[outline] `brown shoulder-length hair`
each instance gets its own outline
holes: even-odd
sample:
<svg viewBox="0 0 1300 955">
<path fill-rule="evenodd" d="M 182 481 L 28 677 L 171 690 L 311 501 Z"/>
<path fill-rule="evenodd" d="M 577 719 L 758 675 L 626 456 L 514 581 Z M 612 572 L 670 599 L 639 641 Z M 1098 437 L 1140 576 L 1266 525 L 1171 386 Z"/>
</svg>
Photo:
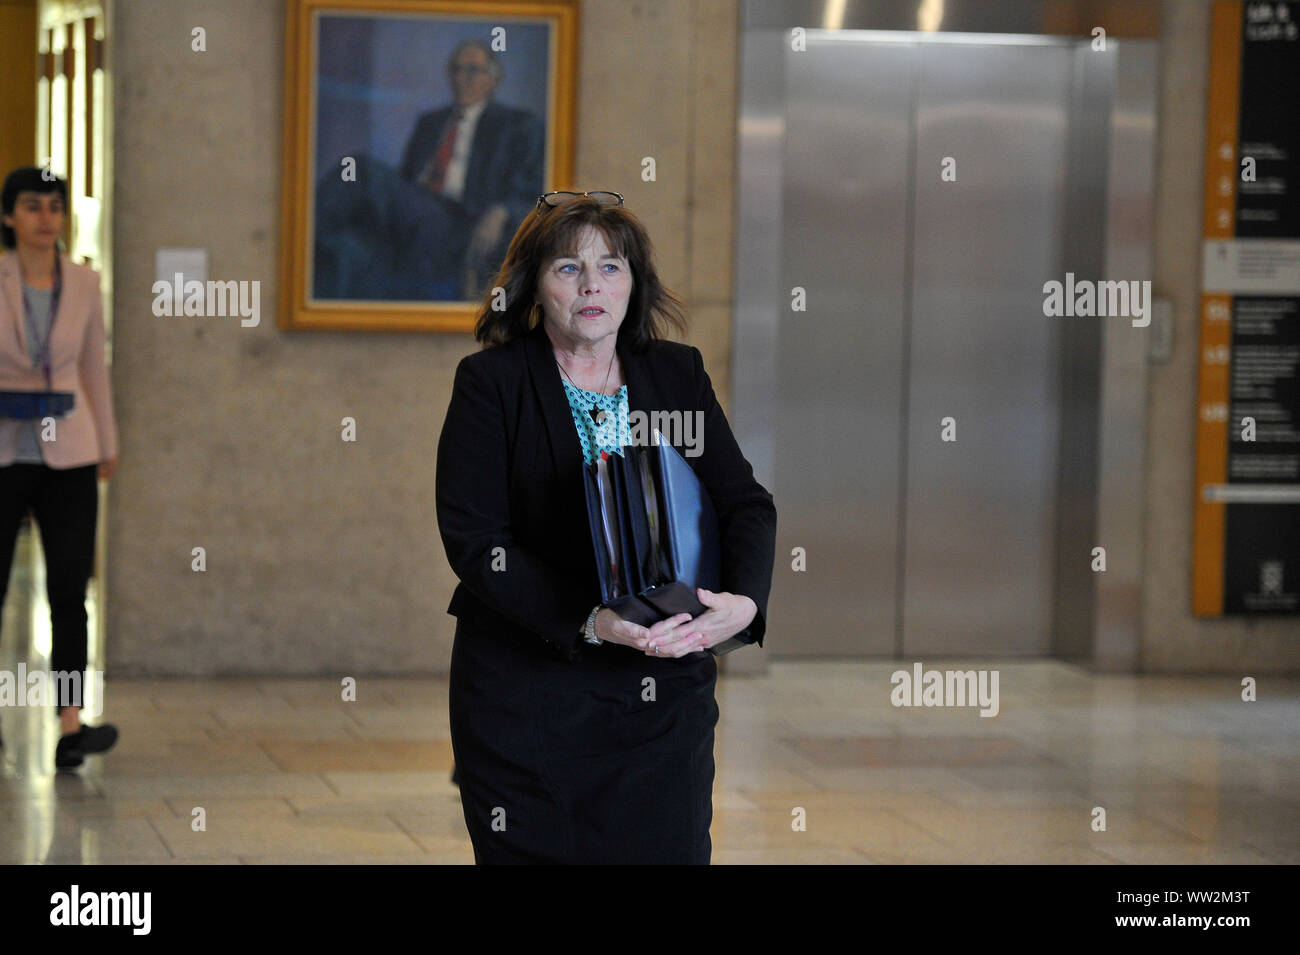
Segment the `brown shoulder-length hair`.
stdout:
<svg viewBox="0 0 1300 955">
<path fill-rule="evenodd" d="M 684 335 L 689 331 L 683 302 L 662 284 L 656 271 L 652 244 L 641 221 L 622 205 L 604 205 L 586 196 L 578 196 L 554 207 L 540 205 L 527 215 L 513 238 L 492 287 L 486 290 L 476 319 L 474 336 L 485 348 L 500 345 L 528 333 L 543 317 L 536 299 L 540 271 L 544 265 L 558 257 L 576 257 L 579 235 L 586 225 L 601 231 L 611 252 L 627 259 L 632 273 L 633 285 L 626 314 L 618 330 L 618 343 L 639 353 L 654 339 L 665 339 L 670 326 Z M 504 298 L 504 309 L 495 306 Z"/>
</svg>

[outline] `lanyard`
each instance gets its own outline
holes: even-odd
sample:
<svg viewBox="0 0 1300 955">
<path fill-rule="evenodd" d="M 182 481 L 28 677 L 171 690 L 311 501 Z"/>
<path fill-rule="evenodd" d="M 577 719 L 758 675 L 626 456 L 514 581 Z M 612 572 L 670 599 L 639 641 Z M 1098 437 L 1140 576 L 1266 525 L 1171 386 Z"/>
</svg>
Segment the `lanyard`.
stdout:
<svg viewBox="0 0 1300 955">
<path fill-rule="evenodd" d="M 58 308 L 61 291 L 61 263 L 59 257 L 56 253 L 52 292 L 50 300 L 49 324 L 43 341 L 38 338 L 39 363 L 43 370 L 48 390 L 52 390 L 52 367 L 51 358 L 53 327 Z M 34 331 L 36 327 L 27 284 L 23 282 L 24 319 Z"/>
</svg>

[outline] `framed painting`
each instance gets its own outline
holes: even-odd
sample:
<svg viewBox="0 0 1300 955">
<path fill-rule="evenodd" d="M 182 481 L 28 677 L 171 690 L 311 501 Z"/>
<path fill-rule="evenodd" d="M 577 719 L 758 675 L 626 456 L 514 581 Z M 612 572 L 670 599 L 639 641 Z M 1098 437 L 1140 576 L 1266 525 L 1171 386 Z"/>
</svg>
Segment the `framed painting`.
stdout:
<svg viewBox="0 0 1300 955">
<path fill-rule="evenodd" d="M 287 0 L 280 327 L 290 329 L 470 332 L 478 303 L 489 289 L 517 227 L 546 190 L 571 188 L 576 100 L 578 10 L 576 0 Z"/>
</svg>

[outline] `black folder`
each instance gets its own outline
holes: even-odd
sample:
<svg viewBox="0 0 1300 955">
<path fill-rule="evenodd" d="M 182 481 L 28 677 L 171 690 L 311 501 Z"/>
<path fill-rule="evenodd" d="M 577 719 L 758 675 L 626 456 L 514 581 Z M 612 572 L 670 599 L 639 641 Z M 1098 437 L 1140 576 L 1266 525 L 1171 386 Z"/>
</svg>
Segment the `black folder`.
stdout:
<svg viewBox="0 0 1300 955">
<path fill-rule="evenodd" d="M 721 571 L 719 522 L 711 498 L 689 464 L 671 444 L 664 443 L 647 446 L 627 446 L 584 468 L 584 490 L 603 604 L 623 618 L 645 627 L 683 612 L 698 616 L 708 609 L 696 598 L 696 587 L 716 592 L 720 590 Z M 734 637 L 707 651 L 718 656 L 751 642 Z"/>
<path fill-rule="evenodd" d="M 0 418 L 27 420 L 41 419 L 48 416 L 58 418 L 67 414 L 73 409 L 75 402 L 75 395 L 71 392 L 37 391 L 0 391 Z"/>
</svg>

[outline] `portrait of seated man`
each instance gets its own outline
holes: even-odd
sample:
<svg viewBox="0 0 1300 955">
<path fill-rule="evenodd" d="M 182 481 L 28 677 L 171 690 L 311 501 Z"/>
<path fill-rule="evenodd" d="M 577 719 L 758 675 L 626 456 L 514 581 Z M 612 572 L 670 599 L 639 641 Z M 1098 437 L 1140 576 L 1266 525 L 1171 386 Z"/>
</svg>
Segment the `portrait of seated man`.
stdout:
<svg viewBox="0 0 1300 955">
<path fill-rule="evenodd" d="M 420 113 L 406 137 L 399 163 L 385 162 L 373 150 L 352 153 L 350 176 L 336 164 L 324 164 L 317 180 L 312 291 L 315 299 L 475 301 L 490 283 L 504 257 L 510 237 L 544 190 L 545 126 L 535 111 L 498 102 L 494 96 L 504 77 L 503 57 L 476 38 L 458 42 L 446 64 L 451 102 Z"/>
</svg>

